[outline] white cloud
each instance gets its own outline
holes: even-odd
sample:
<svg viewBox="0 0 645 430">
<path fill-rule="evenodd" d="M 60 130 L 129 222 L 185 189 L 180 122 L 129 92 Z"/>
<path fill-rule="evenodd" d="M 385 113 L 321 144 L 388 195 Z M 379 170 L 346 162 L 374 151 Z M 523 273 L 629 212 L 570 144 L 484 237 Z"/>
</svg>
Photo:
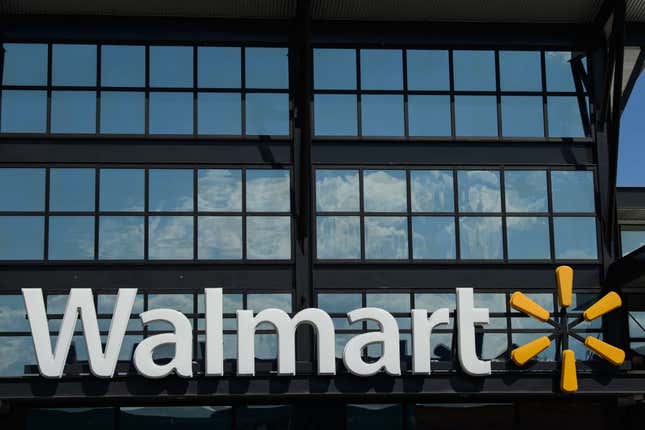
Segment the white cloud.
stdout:
<svg viewBox="0 0 645 430">
<path fill-rule="evenodd" d="M 408 256 L 407 235 L 407 222 L 405 217 L 365 217 L 365 253 L 367 259 L 406 259 Z"/>
<path fill-rule="evenodd" d="M 360 218 L 356 216 L 349 217 L 337 216 L 319 216 L 317 219 L 317 229 L 316 233 L 317 243 L 317 257 L 320 259 L 356 259 L 360 258 Z"/>
<path fill-rule="evenodd" d="M 255 216 L 247 217 L 247 258 L 252 259 L 290 259 L 291 255 L 291 221 L 289 217 L 283 216 L 265 217 Z"/>
<path fill-rule="evenodd" d="M 200 211 L 241 211 L 242 190 L 241 181 L 241 170 L 214 169 L 199 170 L 198 186 L 199 190 L 198 195 L 198 206 Z"/>
<path fill-rule="evenodd" d="M 265 170 L 247 170 L 246 177 L 246 208 L 248 211 L 275 212 L 290 212 L 290 179 L 288 170 Z"/>
<path fill-rule="evenodd" d="M 452 211 L 454 206 L 453 189 L 452 171 L 413 171 L 411 173 L 411 178 L 412 210 L 419 212 L 448 212 Z"/>
<path fill-rule="evenodd" d="M 364 189 L 365 211 L 372 211 L 395 212 L 407 210 L 407 197 L 405 172 L 401 170 L 373 170 L 364 172 Z"/>
<path fill-rule="evenodd" d="M 318 170 L 316 174 L 316 198 L 318 211 L 359 211 L 359 189 L 358 172 L 354 170 Z"/>
</svg>

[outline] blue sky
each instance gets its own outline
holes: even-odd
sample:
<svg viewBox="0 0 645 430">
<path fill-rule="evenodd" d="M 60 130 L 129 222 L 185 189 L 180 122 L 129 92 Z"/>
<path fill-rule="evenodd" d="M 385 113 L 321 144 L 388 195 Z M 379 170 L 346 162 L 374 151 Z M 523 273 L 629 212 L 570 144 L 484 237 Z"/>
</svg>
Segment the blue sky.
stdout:
<svg viewBox="0 0 645 430">
<path fill-rule="evenodd" d="M 633 90 L 621 120 L 618 174 L 618 186 L 636 186 L 645 187 L 645 72 L 638 80 Z"/>
</svg>

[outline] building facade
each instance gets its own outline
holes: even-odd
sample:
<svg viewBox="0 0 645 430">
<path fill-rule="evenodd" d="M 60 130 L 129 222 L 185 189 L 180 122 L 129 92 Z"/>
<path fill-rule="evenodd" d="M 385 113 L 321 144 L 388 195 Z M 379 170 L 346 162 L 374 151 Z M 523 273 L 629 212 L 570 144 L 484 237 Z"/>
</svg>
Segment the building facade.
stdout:
<svg viewBox="0 0 645 430">
<path fill-rule="evenodd" d="M 2 76 L 0 94 L 0 420 L 6 428 L 31 429 L 59 426 L 122 430 L 135 428 L 310 429 L 335 428 L 447 429 L 468 427 L 535 428 L 553 425 L 638 429 L 645 418 L 645 294 L 643 289 L 645 205 L 644 190 L 615 188 L 620 115 L 645 61 L 645 12 L 641 1 L 538 2 L 502 7 L 481 2 L 340 2 L 317 1 L 138 3 L 129 6 L 103 0 L 82 6 L 59 0 L 48 2 L 16 2 L 1 9 Z M 106 348 L 116 324 L 117 291 L 136 288 L 112 377 L 96 377 L 86 322 L 69 320 L 70 353 L 63 354 L 61 378 L 48 378 L 34 344 L 36 311 L 27 315 L 25 289 L 40 289 L 47 320 L 41 341 L 53 353 L 64 333 L 72 290 L 91 289 L 101 348 Z M 242 373 L 238 364 L 243 343 L 240 310 L 278 309 L 290 317 L 309 307 L 323 310 L 333 323 L 333 376 L 320 371 L 323 333 L 306 326 L 295 330 L 295 372 L 284 374 L 277 359 L 287 354 L 274 324 L 260 323 L 251 334 L 254 372 Z M 144 323 L 138 314 L 157 309 L 177 310 L 190 325 L 186 335 L 150 350 L 155 366 L 171 366 L 166 377 L 148 379 L 134 356 L 147 339 L 181 330 L 165 319 Z M 360 307 L 386 310 L 398 336 L 369 342 L 356 354 L 361 364 L 378 368 L 368 376 L 356 375 L 346 345 L 361 335 L 385 333 L 385 323 L 368 319 L 350 323 L 347 313 Z M 465 363 L 464 326 L 457 289 L 473 291 L 473 306 L 486 310 L 488 323 L 474 323 L 473 354 L 491 367 L 489 374 L 474 374 Z M 221 314 L 222 375 L 207 374 L 207 289 L 222 289 Z M 432 330 L 427 359 L 433 369 L 422 374 L 414 366 L 421 342 L 415 335 L 413 308 L 431 316 L 446 308 L 446 321 Z M 594 319 L 588 309 L 608 293 L 618 294 L 621 305 Z M 564 265 L 573 269 L 571 304 L 564 302 L 556 270 Z M 540 338 L 548 342 L 524 362 L 517 349 Z M 607 349 L 594 349 L 592 337 L 625 352 L 615 364 Z M 570 355 L 575 356 L 575 391 L 564 382 Z M 172 366 L 178 355 L 189 356 L 188 376 Z M 394 352 L 398 373 L 378 364 Z M 517 300 L 518 290 L 533 301 L 525 310 Z"/>
</svg>

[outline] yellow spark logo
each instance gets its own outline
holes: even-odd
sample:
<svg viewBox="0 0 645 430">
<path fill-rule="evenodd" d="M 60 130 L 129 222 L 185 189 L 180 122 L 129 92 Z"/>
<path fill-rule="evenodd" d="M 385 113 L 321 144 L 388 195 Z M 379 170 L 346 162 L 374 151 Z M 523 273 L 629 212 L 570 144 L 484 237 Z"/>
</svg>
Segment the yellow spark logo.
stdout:
<svg viewBox="0 0 645 430">
<path fill-rule="evenodd" d="M 511 351 L 511 358 L 516 365 L 521 366 L 547 348 L 557 335 L 564 337 L 568 344 L 568 336 L 574 337 L 584 343 L 587 348 L 617 367 L 624 362 L 625 355 L 624 351 L 597 338 L 589 336 L 585 339 L 570 331 L 579 324 L 585 321 L 592 321 L 621 306 L 622 302 L 620 296 L 614 292 L 609 292 L 583 312 L 583 316 L 570 323 L 566 317 L 566 308 L 572 304 L 573 281 L 573 268 L 566 266 L 559 266 L 556 270 L 556 276 L 558 291 L 558 300 L 564 316 L 560 316 L 559 321 L 552 319 L 548 311 L 521 292 L 515 292 L 511 295 L 510 302 L 511 307 L 540 321 L 548 323 L 554 327 L 554 334 L 538 338 Z M 574 351 L 570 349 L 563 349 L 562 354 L 562 366 L 560 386 L 562 391 L 569 392 L 577 392 L 578 386 Z"/>
</svg>

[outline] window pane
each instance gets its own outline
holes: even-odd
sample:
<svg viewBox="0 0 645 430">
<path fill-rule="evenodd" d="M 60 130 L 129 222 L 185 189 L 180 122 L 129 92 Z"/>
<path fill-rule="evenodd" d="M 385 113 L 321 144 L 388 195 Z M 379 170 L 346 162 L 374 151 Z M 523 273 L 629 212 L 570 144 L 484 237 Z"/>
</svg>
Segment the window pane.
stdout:
<svg viewBox="0 0 645 430">
<path fill-rule="evenodd" d="M 621 240 L 622 254 L 625 255 L 645 245 L 645 230 L 631 230 L 621 229 Z"/>
<path fill-rule="evenodd" d="M 149 219 L 149 259 L 166 259 L 168 260 L 193 259 L 193 217 L 189 216 L 151 216 Z"/>
<path fill-rule="evenodd" d="M 232 418 L 233 412 L 232 408 L 224 406 L 164 406 L 162 407 L 144 407 L 120 408 L 119 425 L 119 430 L 139 430 L 153 427 L 158 430 L 207 428 L 226 430 L 232 429 Z"/>
<path fill-rule="evenodd" d="M 501 219 L 497 217 L 462 217 L 460 220 L 460 237 L 461 259 L 495 259 L 497 260 L 502 259 L 502 232 Z"/>
<path fill-rule="evenodd" d="M 402 50 L 366 49 L 360 50 L 361 89 L 366 90 L 403 90 Z"/>
<path fill-rule="evenodd" d="M 371 212 L 402 212 L 407 210 L 407 203 L 406 180 L 405 171 L 401 170 L 365 170 L 363 174 L 364 176 L 364 210 Z"/>
<path fill-rule="evenodd" d="M 332 212 L 343 211 L 359 211 L 359 184 L 358 171 L 354 170 L 316 170 L 316 193 L 317 211 L 328 211 Z"/>
<path fill-rule="evenodd" d="M 361 295 L 357 293 L 343 293 L 339 294 L 331 293 L 319 293 L 317 296 L 317 307 L 324 310 L 329 313 L 346 313 L 352 310 L 362 307 L 362 302 Z"/>
<path fill-rule="evenodd" d="M 413 250 L 413 255 L 414 259 L 453 259 L 456 257 L 455 236 L 455 225 L 454 218 L 450 217 L 426 217 L 414 216 L 412 220 Z"/>
<path fill-rule="evenodd" d="M 365 136 L 404 136 L 404 119 L 403 96 L 395 95 L 364 95 L 361 102 L 362 118 L 362 134 Z"/>
<path fill-rule="evenodd" d="M 247 294 L 247 305 L 246 309 L 252 310 L 258 312 L 270 308 L 279 309 L 288 313 L 292 313 L 292 298 L 291 294 L 285 293 L 265 293 L 261 294 Z"/>
<path fill-rule="evenodd" d="M 376 428 L 385 428 L 393 430 L 398 430 L 403 428 L 402 411 L 402 406 L 399 404 L 385 404 L 381 405 L 377 404 L 366 404 L 364 405 L 347 405 L 346 417 L 347 421 L 347 429 L 354 430 Z"/>
<path fill-rule="evenodd" d="M 150 211 L 193 211 L 193 170 L 183 169 L 151 169 L 149 172 L 149 201 Z"/>
<path fill-rule="evenodd" d="M 95 207 L 95 169 L 89 168 L 52 168 L 50 171 L 50 210 L 55 211 L 93 211 Z"/>
<path fill-rule="evenodd" d="M 407 60 L 408 90 L 449 90 L 449 64 L 448 51 L 420 50 L 407 50 Z"/>
<path fill-rule="evenodd" d="M 96 93 L 92 91 L 52 91 L 51 110 L 51 129 L 52 133 L 96 133 Z"/>
<path fill-rule="evenodd" d="M 365 217 L 365 255 L 367 259 L 408 259 L 407 217 Z"/>
<path fill-rule="evenodd" d="M 407 293 L 366 293 L 366 306 L 380 308 L 392 313 L 410 313 L 410 302 L 411 296 Z"/>
<path fill-rule="evenodd" d="M 451 136 L 451 130 L 450 96 L 424 96 L 410 95 L 408 98 L 408 106 L 409 136 Z"/>
<path fill-rule="evenodd" d="M 290 174 L 289 170 L 249 169 L 246 173 L 246 210 L 252 212 L 286 212 L 290 211 Z"/>
<path fill-rule="evenodd" d="M 105 216 L 100 217 L 99 230 L 99 259 L 120 259 L 127 260 L 144 258 L 144 218 L 140 216 Z"/>
<path fill-rule="evenodd" d="M 149 130 L 151 134 L 193 134 L 193 95 L 190 93 L 159 93 L 151 92 L 149 96 Z"/>
<path fill-rule="evenodd" d="M 508 217 L 506 220 L 507 225 L 508 245 L 508 259 L 550 259 L 550 244 L 548 218 L 544 217 Z"/>
<path fill-rule="evenodd" d="M 49 219 L 49 249 L 48 258 L 51 260 L 89 260 L 94 258 L 94 217 L 90 216 L 51 216 Z"/>
<path fill-rule="evenodd" d="M 314 98 L 314 104 L 315 118 L 314 122 L 315 128 L 315 134 L 319 136 L 357 136 L 357 103 L 355 95 L 340 95 L 316 94 Z"/>
<path fill-rule="evenodd" d="M 4 133 L 44 133 L 46 129 L 47 101 L 47 91 L 7 90 L 2 91 L 0 130 Z"/>
<path fill-rule="evenodd" d="M 318 259 L 359 259 L 361 256 L 360 223 L 360 218 L 356 216 L 317 216 L 316 243 L 317 244 L 316 253 Z"/>
<path fill-rule="evenodd" d="M 314 89 L 356 89 L 356 51 L 352 49 L 314 49 Z"/>
<path fill-rule="evenodd" d="M 2 168 L 0 171 L 0 211 L 40 211 L 44 210 L 45 196 L 45 169 L 31 168 Z"/>
<path fill-rule="evenodd" d="M 48 48 L 46 44 L 3 43 L 4 50 L 3 85 L 46 85 L 47 81 L 47 64 Z"/>
<path fill-rule="evenodd" d="M 145 94 L 136 92 L 102 92 L 100 96 L 101 100 L 100 125 L 100 132 L 106 134 L 143 134 L 145 130 Z"/>
<path fill-rule="evenodd" d="M 144 169 L 100 169 L 100 211 L 144 211 Z"/>
<path fill-rule="evenodd" d="M 246 95 L 246 135 L 289 135 L 289 98 L 288 94 L 271 94 L 251 93 Z"/>
<path fill-rule="evenodd" d="M 29 332 L 30 328 L 26 314 L 25 303 L 22 295 L 0 295 L 0 332 Z"/>
<path fill-rule="evenodd" d="M 284 89 L 288 88 L 289 73 L 288 72 L 288 48 L 245 48 L 246 78 L 246 88 L 267 88 Z"/>
<path fill-rule="evenodd" d="M 242 218 L 238 216 L 203 216 L 198 218 L 198 259 L 205 259 L 218 260 L 222 259 L 227 260 L 242 259 Z"/>
<path fill-rule="evenodd" d="M 551 96 L 547 98 L 549 134 L 550 137 L 585 137 L 581 114 L 577 98 L 565 96 Z"/>
<path fill-rule="evenodd" d="M 575 91 L 573 76 L 571 65 L 571 53 L 563 51 L 547 51 L 545 54 L 546 78 L 547 88 L 548 91 Z"/>
<path fill-rule="evenodd" d="M 149 49 L 150 63 L 149 78 L 151 87 L 193 87 L 193 48 L 189 46 L 151 46 Z"/>
<path fill-rule="evenodd" d="M 30 365 L 36 365 L 36 361 L 33 340 L 27 336 L 15 337 L 4 337 L 0 338 L 0 354 L 4 357 L 2 366 L 0 366 L 0 377 L 22 376 L 26 374 L 25 370 L 25 366 Z M 34 427 L 38 429 L 43 427 Z"/>
<path fill-rule="evenodd" d="M 553 171 L 551 174 L 553 201 L 553 208 L 554 212 L 586 212 L 593 213 L 595 210 L 594 193 L 593 174 L 591 171 Z"/>
<path fill-rule="evenodd" d="M 107 45 L 101 46 L 101 81 L 103 86 L 134 87 L 141 87 L 145 86 L 145 46 Z"/>
<path fill-rule="evenodd" d="M 548 212 L 547 196 L 546 171 L 505 171 L 505 210 L 508 212 Z"/>
<path fill-rule="evenodd" d="M 41 216 L 0 216 L 0 260 L 39 260 L 43 258 L 44 244 L 44 218 Z M 0 309 L 0 322 L 2 319 L 2 313 Z"/>
<path fill-rule="evenodd" d="M 241 94 L 237 93 L 198 93 L 198 134 L 225 135 L 240 135 L 242 128 L 242 109 Z"/>
<path fill-rule="evenodd" d="M 415 296 L 415 309 L 425 309 L 429 312 L 433 312 L 441 308 L 447 308 L 450 312 L 454 312 L 456 308 L 456 297 L 454 293 L 417 293 Z M 444 326 L 440 328 L 448 328 Z"/>
<path fill-rule="evenodd" d="M 241 211 L 242 188 L 241 179 L 241 170 L 233 169 L 229 170 L 225 169 L 206 169 L 198 171 L 198 206 L 200 211 Z"/>
<path fill-rule="evenodd" d="M 629 336 L 638 338 L 645 337 L 645 311 L 630 311 L 628 323 L 629 327 Z"/>
<path fill-rule="evenodd" d="M 500 183 L 499 171 L 482 171 L 472 170 L 470 171 L 458 171 L 459 197 L 459 211 L 464 212 L 501 212 Z"/>
<path fill-rule="evenodd" d="M 502 135 L 510 137 L 544 137 L 544 126 L 542 98 L 538 96 L 504 96 L 501 98 L 502 108 Z"/>
<path fill-rule="evenodd" d="M 454 80 L 455 90 L 489 90 L 493 91 L 496 89 L 495 78 L 495 59 L 493 51 L 460 51 L 458 50 L 453 52 L 454 74 Z"/>
<path fill-rule="evenodd" d="M 452 212 L 454 209 L 453 175 L 452 171 L 434 170 L 410 170 L 412 209 L 413 212 Z"/>
<path fill-rule="evenodd" d="M 241 88 L 241 48 L 237 47 L 198 47 L 198 86 L 201 88 Z"/>
<path fill-rule="evenodd" d="M 502 91 L 542 91 L 540 51 L 499 51 L 500 71 L 500 86 Z"/>
<path fill-rule="evenodd" d="M 497 119 L 497 104 L 495 96 L 455 96 L 455 112 L 456 132 L 457 136 L 498 136 Z"/>
<path fill-rule="evenodd" d="M 52 84 L 66 86 L 95 86 L 97 82 L 96 77 L 96 45 L 53 44 L 52 51 Z"/>
<path fill-rule="evenodd" d="M 291 259 L 291 225 L 290 218 L 286 216 L 276 217 L 268 217 L 252 216 L 247 218 L 247 259 Z"/>
<path fill-rule="evenodd" d="M 556 259 L 597 259 L 596 219 L 591 217 L 554 217 L 554 224 L 555 246 Z"/>
</svg>

